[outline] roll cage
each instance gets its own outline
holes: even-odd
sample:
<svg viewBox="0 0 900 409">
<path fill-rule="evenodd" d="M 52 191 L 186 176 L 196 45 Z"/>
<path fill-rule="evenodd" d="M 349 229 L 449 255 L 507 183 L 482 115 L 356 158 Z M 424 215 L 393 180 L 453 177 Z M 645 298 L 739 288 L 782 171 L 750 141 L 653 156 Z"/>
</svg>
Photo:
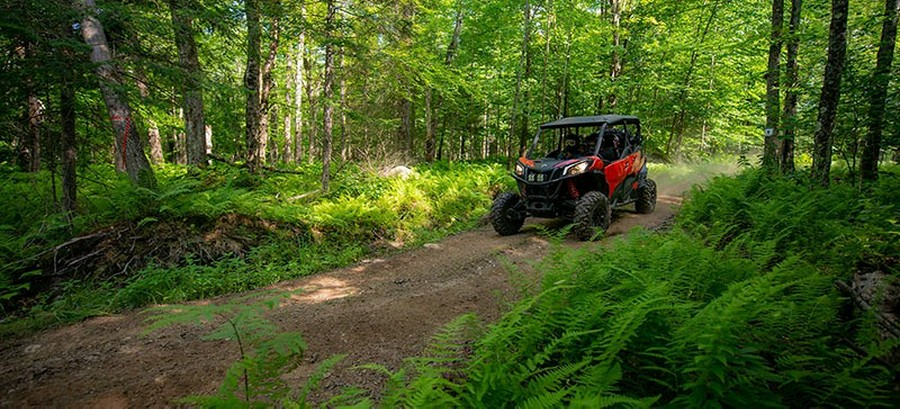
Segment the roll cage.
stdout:
<svg viewBox="0 0 900 409">
<path fill-rule="evenodd" d="M 593 116 L 570 117 L 543 124 L 539 128 L 526 155 L 529 160 L 544 158 L 564 159 L 568 153 L 569 157 L 596 156 L 601 158 L 605 161 L 613 161 L 628 155 L 639 149 L 642 143 L 640 120 L 634 116 L 606 115 Z M 577 147 L 563 145 L 573 140 L 574 135 L 579 142 Z M 545 137 L 546 132 L 551 132 L 555 134 L 554 138 Z M 549 152 L 545 155 L 540 155 L 539 152 Z"/>
</svg>

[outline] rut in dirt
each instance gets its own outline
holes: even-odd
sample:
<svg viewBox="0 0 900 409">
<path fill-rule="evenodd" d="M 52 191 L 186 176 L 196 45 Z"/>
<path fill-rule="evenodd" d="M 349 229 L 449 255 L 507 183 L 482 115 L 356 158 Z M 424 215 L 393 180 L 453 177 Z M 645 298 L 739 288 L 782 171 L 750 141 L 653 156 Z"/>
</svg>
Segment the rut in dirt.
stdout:
<svg viewBox="0 0 900 409">
<path fill-rule="evenodd" d="M 272 290 L 303 290 L 267 316 L 284 331 L 299 331 L 308 345 L 303 363 L 285 377 L 290 384 L 301 385 L 320 361 L 336 354 L 349 354 L 323 383 L 318 395 L 326 397 L 349 385 L 361 386 L 376 398 L 384 388 L 384 377 L 371 371 L 353 370 L 354 366 L 374 362 L 396 371 L 406 358 L 419 354 L 435 332 L 461 314 L 475 313 L 485 322 L 495 321 L 518 296 L 521 277 L 538 277 L 532 266 L 546 254 L 551 246 L 527 224 L 547 223 L 528 220 L 524 233 L 501 238 L 487 226 L 388 258 L 368 260 L 347 268 L 278 284 Z M 215 393 L 225 371 L 239 356 L 236 344 L 223 341 L 204 341 L 201 337 L 209 331 L 210 326 L 175 326 L 144 336 L 146 314 L 137 312 L 98 318 L 3 344 L 0 353 L 3 364 L 0 380 L 3 396 L 0 400 L 1 407 L 168 407 L 180 396 Z M 654 214 L 645 215 L 621 211 L 608 231 L 609 238 L 621 235 L 638 225 L 653 228 L 669 222 L 680 199 L 662 196 Z M 230 295 L 197 303 L 223 303 L 241 295 Z M 563 243 L 567 246 L 602 245 L 595 243 L 581 243 L 572 238 Z M 510 265 L 520 272 L 511 279 Z"/>
</svg>

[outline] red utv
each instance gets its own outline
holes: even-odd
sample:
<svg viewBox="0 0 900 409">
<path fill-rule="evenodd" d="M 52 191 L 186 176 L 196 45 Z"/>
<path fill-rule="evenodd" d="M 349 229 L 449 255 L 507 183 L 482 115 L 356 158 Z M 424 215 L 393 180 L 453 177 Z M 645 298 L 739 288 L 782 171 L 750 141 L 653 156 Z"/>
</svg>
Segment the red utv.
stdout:
<svg viewBox="0 0 900 409">
<path fill-rule="evenodd" d="M 520 230 L 526 217 L 561 218 L 574 222 L 573 230 L 579 239 L 588 240 L 602 236 L 610 224 L 612 208 L 634 203 L 637 213 L 652 213 L 656 203 L 656 183 L 647 177 L 646 159 L 641 152 L 642 144 L 640 122 L 635 116 L 603 115 L 601 116 L 569 117 L 541 125 L 526 156 L 519 158 L 512 175 L 516 180 L 520 191 L 500 193 L 494 200 L 491 213 L 491 224 L 500 235 L 512 235 Z"/>
</svg>

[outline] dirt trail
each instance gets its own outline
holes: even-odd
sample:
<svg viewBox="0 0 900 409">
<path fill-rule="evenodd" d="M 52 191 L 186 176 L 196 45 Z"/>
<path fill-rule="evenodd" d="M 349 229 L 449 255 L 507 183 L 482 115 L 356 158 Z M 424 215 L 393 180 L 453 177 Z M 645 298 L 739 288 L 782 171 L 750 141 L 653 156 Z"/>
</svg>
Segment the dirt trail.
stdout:
<svg viewBox="0 0 900 409">
<path fill-rule="evenodd" d="M 383 386 L 383 377 L 368 371 L 349 370 L 349 366 L 375 362 L 396 370 L 405 358 L 417 354 L 437 330 L 459 315 L 472 311 L 488 322 L 496 320 L 517 294 L 505 264 L 512 263 L 527 273 L 532 271 L 531 265 L 546 254 L 550 245 L 527 225 L 548 222 L 528 220 L 522 234 L 502 238 L 487 226 L 382 260 L 368 260 L 348 268 L 282 283 L 273 288 L 305 290 L 271 313 L 271 318 L 286 331 L 300 331 L 308 345 L 305 363 L 287 377 L 301 383 L 312 368 L 329 356 L 346 352 L 349 356 L 322 385 L 325 392 L 356 384 L 377 394 Z M 239 357 L 236 344 L 200 340 L 209 327 L 177 326 L 144 336 L 144 315 L 138 312 L 99 318 L 0 344 L 0 407 L 103 407 L 110 408 L 171 406 L 172 399 L 192 394 L 212 393 L 217 389 L 227 367 Z M 607 236 L 621 235 L 637 225 L 657 226 L 672 216 L 681 199 L 661 195 L 655 213 L 643 216 L 628 211 L 618 212 Z M 572 246 L 585 245 L 569 239 L 566 244 Z M 208 301 L 217 302 L 229 299 L 225 297 Z"/>
</svg>

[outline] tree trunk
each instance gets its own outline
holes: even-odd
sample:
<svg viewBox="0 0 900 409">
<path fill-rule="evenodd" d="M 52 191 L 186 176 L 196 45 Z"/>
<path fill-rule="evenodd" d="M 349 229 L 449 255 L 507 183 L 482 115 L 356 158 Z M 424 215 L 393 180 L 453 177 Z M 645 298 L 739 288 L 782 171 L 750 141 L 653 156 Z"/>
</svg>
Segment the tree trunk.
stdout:
<svg viewBox="0 0 900 409">
<path fill-rule="evenodd" d="M 322 189 L 325 193 L 329 190 L 331 154 L 332 148 L 333 112 L 333 105 L 331 100 L 333 96 L 334 68 L 334 43 L 335 19 L 336 9 L 334 0 L 326 0 L 327 12 L 325 24 L 325 59 L 323 93 L 323 102 L 324 106 L 323 119 L 323 143 L 322 156 L 323 160 L 322 183 Z"/>
<path fill-rule="evenodd" d="M 209 164 L 210 159 L 208 157 L 212 152 L 212 138 L 213 132 L 211 126 L 207 123 L 204 130 L 205 142 L 205 153 L 207 157 L 207 163 Z"/>
<path fill-rule="evenodd" d="M 407 95 L 400 102 L 401 123 L 397 133 L 401 148 L 409 157 L 413 157 L 413 115 L 414 107 L 410 97 L 411 89 L 406 91 Z"/>
<path fill-rule="evenodd" d="M 109 48 L 103 28 L 100 22 L 94 15 L 96 6 L 93 0 L 83 0 L 85 15 L 82 22 L 82 34 L 85 41 L 92 49 L 90 57 L 92 62 L 96 65 L 95 72 L 99 79 L 100 87 L 116 136 L 115 153 L 122 165 L 117 170 L 127 173 L 130 179 L 139 186 L 155 189 L 156 183 L 155 177 L 143 149 L 143 143 L 132 115 L 132 110 L 124 95 L 119 93 L 118 88 L 122 86 L 121 77 L 112 61 Z"/>
<path fill-rule="evenodd" d="M 847 43 L 846 39 L 848 6 L 848 0 L 832 0 L 832 15 L 829 32 L 828 56 L 825 68 L 823 85 L 819 103 L 818 118 L 814 135 L 814 145 L 812 177 L 824 186 L 828 186 L 830 182 L 830 171 L 832 159 L 832 135 L 836 113 L 841 91 L 840 87 Z"/>
<path fill-rule="evenodd" d="M 63 210 L 70 214 L 77 210 L 77 179 L 76 162 L 77 156 L 76 133 L 76 125 L 74 71 L 71 67 L 62 67 L 63 72 L 60 87 L 60 108 L 61 122 L 60 145 L 62 157 L 62 178 Z"/>
<path fill-rule="evenodd" d="M 425 144 L 424 149 L 425 157 L 425 161 L 430 163 L 434 161 L 435 155 L 435 132 L 436 122 L 434 119 L 434 115 L 432 102 L 433 98 L 433 91 L 431 87 L 425 89 Z"/>
<path fill-rule="evenodd" d="M 346 122 L 346 92 L 347 90 L 345 76 L 341 74 L 339 84 L 339 99 L 340 121 L 341 157 L 342 162 L 347 162 L 350 151 L 350 148 L 347 136 Z M 340 61 L 339 66 L 342 74 L 344 71 L 344 62 L 343 49 L 341 49 L 339 55 Z"/>
<path fill-rule="evenodd" d="M 794 173 L 794 145 L 796 122 L 799 80 L 798 79 L 799 66 L 797 60 L 799 48 L 799 27 L 802 4 L 802 0 L 792 0 L 789 30 L 789 39 L 787 45 L 786 78 L 786 87 L 782 124 L 783 133 L 782 134 L 781 153 L 780 157 L 781 169 L 784 174 Z"/>
<path fill-rule="evenodd" d="M 247 164 L 251 172 L 255 173 L 262 162 L 260 145 L 260 45 L 261 41 L 260 14 L 258 0 L 245 0 L 245 11 L 247 23 L 247 62 L 244 80 L 248 95 L 245 113 L 247 149 Z"/>
<path fill-rule="evenodd" d="M 160 132 L 156 123 L 151 121 L 150 127 L 148 131 L 150 151 L 150 159 L 151 163 L 155 164 L 159 164 L 164 162 L 162 147 L 160 136 Z"/>
<path fill-rule="evenodd" d="M 306 59 L 305 63 L 307 78 L 306 83 L 307 103 L 309 107 L 309 131 L 307 136 L 308 144 L 308 151 L 307 156 L 311 164 L 314 161 L 318 152 L 316 146 L 318 134 L 317 123 L 318 125 L 318 102 L 314 97 L 316 90 L 313 83 L 314 75 L 313 59 Z"/>
<path fill-rule="evenodd" d="M 305 28 L 299 32 L 296 56 L 294 79 L 294 136 L 295 152 L 294 156 L 297 162 L 301 162 L 304 156 L 303 141 L 303 112 L 302 108 L 304 83 L 303 79 L 304 63 L 305 37 Z M 305 4 L 301 4 L 301 17 L 305 18 Z"/>
<path fill-rule="evenodd" d="M 175 163 L 181 165 L 187 165 L 187 158 L 186 135 L 184 132 L 178 131 L 174 134 L 176 149 L 176 158 Z M 183 115 L 178 115 L 181 117 Z"/>
<path fill-rule="evenodd" d="M 763 166 L 769 173 L 775 173 L 778 167 L 777 150 L 777 144 L 779 131 L 780 97 L 779 81 L 780 77 L 780 60 L 782 45 L 783 13 L 783 0 L 772 0 L 771 32 L 766 79 L 766 127 L 764 139 Z"/>
<path fill-rule="evenodd" d="M 286 113 L 284 116 L 284 135 L 282 155 L 284 162 L 290 164 L 295 163 L 294 150 L 295 150 L 292 137 L 293 133 L 291 128 L 293 123 L 293 119 L 290 113 Z M 288 106 L 292 105 L 291 97 L 287 95 L 287 104 Z"/>
<path fill-rule="evenodd" d="M 188 0 L 169 0 L 169 4 L 181 69 L 184 75 L 183 94 L 184 118 L 186 133 L 187 164 L 202 167 L 206 165 L 205 142 L 205 125 L 202 86 L 202 70 L 199 62 L 197 48 L 193 31 L 193 19 L 190 14 L 192 10 Z"/>
<path fill-rule="evenodd" d="M 295 69 L 294 68 L 294 61 L 289 55 L 286 59 L 287 67 L 285 94 L 285 103 L 280 110 L 284 110 L 283 125 L 283 144 L 282 157 L 285 163 L 291 164 L 296 162 L 294 155 L 295 149 L 292 127 L 293 123 L 292 113 L 294 108 L 293 100 L 294 80 Z"/>
<path fill-rule="evenodd" d="M 615 109 L 617 102 L 617 96 L 612 86 L 620 75 L 622 67 L 620 52 L 620 36 L 621 14 L 622 0 L 611 0 L 610 3 L 612 16 L 613 36 L 613 50 L 612 54 L 609 78 L 611 91 L 608 96 L 608 108 L 611 112 Z"/>
<path fill-rule="evenodd" d="M 446 116 L 444 116 L 444 122 L 440 128 L 440 132 L 437 150 L 437 160 L 441 160 L 444 158 L 443 153 L 444 148 L 445 144 L 446 124 Z"/>
<path fill-rule="evenodd" d="M 898 22 L 898 13 L 900 13 L 900 0 L 885 0 L 881 37 L 877 57 L 876 66 L 871 83 L 868 127 L 860 164 L 860 175 L 863 180 L 877 180 L 878 174 L 878 165 L 880 154 L 886 101 L 896 38 Z"/>
<path fill-rule="evenodd" d="M 24 84 L 28 94 L 26 100 L 26 113 L 25 121 L 27 124 L 27 133 L 19 133 L 16 139 L 18 158 L 17 157 L 18 164 L 21 170 L 27 172 L 39 172 L 41 165 L 41 129 L 44 117 L 44 105 L 35 93 L 33 81 L 30 75 L 25 77 Z M 36 45 L 31 41 L 27 41 L 24 47 L 17 47 L 16 51 L 19 57 L 23 59 L 34 58 Z"/>
<path fill-rule="evenodd" d="M 278 111 L 277 109 L 268 109 L 269 113 L 264 116 L 261 123 L 265 125 L 266 145 L 265 163 L 276 163 L 279 159 L 279 147 L 277 138 L 270 138 L 268 130 L 270 124 L 276 124 L 279 122 Z"/>
<path fill-rule="evenodd" d="M 174 150 L 174 163 L 180 165 L 187 165 L 187 157 L 186 136 L 183 130 L 177 130 L 173 132 Z M 173 106 L 173 116 L 176 116 L 180 120 L 184 120 L 184 109 Z"/>
<path fill-rule="evenodd" d="M 26 146 L 28 151 L 26 167 L 28 172 L 39 172 L 41 165 L 41 131 L 44 115 L 44 108 L 43 104 L 35 94 L 31 93 L 27 98 L 28 116 L 28 138 Z"/>
<path fill-rule="evenodd" d="M 258 155 L 260 164 L 267 162 L 266 157 L 269 147 L 269 128 L 271 104 L 270 97 L 273 84 L 273 77 L 272 73 L 276 62 L 280 33 L 279 19 L 277 17 L 273 19 L 271 27 L 271 33 L 272 37 L 269 46 L 269 51 L 260 74 L 261 77 L 259 99 L 259 142 L 258 147 L 259 151 Z M 279 1 L 274 4 L 278 5 Z"/>
</svg>

